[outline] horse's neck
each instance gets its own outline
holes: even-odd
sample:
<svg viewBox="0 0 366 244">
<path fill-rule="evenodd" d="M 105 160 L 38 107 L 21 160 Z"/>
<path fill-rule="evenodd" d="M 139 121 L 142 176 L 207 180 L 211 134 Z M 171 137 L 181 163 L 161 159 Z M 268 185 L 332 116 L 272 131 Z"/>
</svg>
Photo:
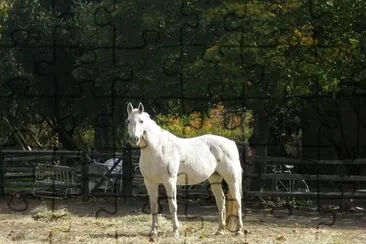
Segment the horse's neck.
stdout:
<svg viewBox="0 0 366 244">
<path fill-rule="evenodd" d="M 173 134 L 165 130 L 155 123 L 155 121 L 150 121 L 149 128 L 149 136 L 148 134 L 149 140 L 148 142 L 151 149 L 156 149 L 162 146 L 166 143 L 173 143 L 178 140 L 179 140 L 179 138 Z"/>
</svg>

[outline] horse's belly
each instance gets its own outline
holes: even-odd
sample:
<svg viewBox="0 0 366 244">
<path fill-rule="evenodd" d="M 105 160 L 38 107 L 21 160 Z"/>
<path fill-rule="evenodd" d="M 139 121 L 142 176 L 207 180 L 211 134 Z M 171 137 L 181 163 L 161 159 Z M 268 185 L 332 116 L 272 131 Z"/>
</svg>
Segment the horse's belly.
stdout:
<svg viewBox="0 0 366 244">
<path fill-rule="evenodd" d="M 206 180 L 216 171 L 217 165 L 217 161 L 211 153 L 206 147 L 201 147 L 197 146 L 197 147 L 187 153 L 187 157 L 182 160 L 180 164 L 179 169 L 177 184 L 180 185 L 189 185 L 198 184 Z"/>
<path fill-rule="evenodd" d="M 191 178 L 187 177 L 183 176 L 184 175 L 179 175 L 177 181 L 177 185 L 193 185 L 201 183 L 206 180 L 209 178 L 207 177 L 193 177 L 195 178 L 189 177 Z"/>
<path fill-rule="evenodd" d="M 198 184 L 208 179 L 215 171 L 217 166 L 217 162 L 213 156 L 208 152 L 204 155 L 208 155 L 205 157 L 203 157 L 195 151 L 191 153 L 190 157 L 181 160 L 179 165 L 179 169 L 174 170 L 174 167 L 170 167 L 169 162 L 160 158 L 156 158 L 153 160 L 148 160 L 144 158 L 140 158 L 140 169 L 143 176 L 149 180 L 156 183 L 162 183 L 171 177 L 177 176 L 177 185 L 189 185 Z"/>
<path fill-rule="evenodd" d="M 197 169 L 188 167 L 182 170 L 178 173 L 177 182 L 178 185 L 191 185 L 198 184 L 206 180 L 214 173 L 215 169 L 214 167 L 209 167 Z"/>
</svg>

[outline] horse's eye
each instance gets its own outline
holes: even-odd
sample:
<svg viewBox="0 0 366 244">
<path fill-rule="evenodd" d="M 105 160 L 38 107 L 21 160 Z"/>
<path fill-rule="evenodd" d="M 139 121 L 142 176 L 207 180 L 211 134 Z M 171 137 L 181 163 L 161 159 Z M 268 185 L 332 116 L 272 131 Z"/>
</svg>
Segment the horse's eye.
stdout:
<svg viewBox="0 0 366 244">
<path fill-rule="evenodd" d="M 143 122 L 143 120 L 138 121 L 142 124 Z"/>
</svg>

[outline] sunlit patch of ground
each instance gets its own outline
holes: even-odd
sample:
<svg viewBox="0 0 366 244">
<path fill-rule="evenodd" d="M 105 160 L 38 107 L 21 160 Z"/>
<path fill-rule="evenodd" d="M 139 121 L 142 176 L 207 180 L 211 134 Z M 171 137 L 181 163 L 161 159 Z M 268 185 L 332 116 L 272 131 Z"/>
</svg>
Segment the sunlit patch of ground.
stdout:
<svg viewBox="0 0 366 244">
<path fill-rule="evenodd" d="M 319 229 L 315 228 L 320 221 L 327 223 L 331 220 L 330 216 L 308 215 L 300 215 L 296 213 L 290 216 L 285 213 L 281 216 L 278 212 L 276 218 L 268 212 L 248 212 L 245 216 L 244 221 L 246 234 L 238 237 L 229 231 L 223 236 L 215 236 L 214 234 L 217 228 L 215 208 L 193 207 L 189 210 L 190 217 L 184 216 L 182 206 L 180 214 L 181 229 L 180 233 L 181 237 L 177 240 L 172 234 L 171 223 L 165 210 L 159 217 L 159 236 L 153 239 L 146 236 L 150 228 L 151 219 L 149 215 L 140 212 L 138 205 L 133 202 L 125 203 L 118 203 L 118 210 L 116 214 L 111 216 L 105 214 L 97 218 L 93 215 L 101 205 L 108 209 L 112 209 L 114 205 L 94 202 L 66 204 L 64 201 L 54 206 L 48 202 L 37 202 L 29 208 L 27 212 L 17 213 L 5 208 L 3 203 L 0 218 L 0 243 L 130 243 L 147 243 L 151 242 L 160 243 L 251 243 L 366 243 L 366 234 L 365 229 L 366 217 L 362 215 L 356 216 L 340 216 L 332 226 L 321 225 Z"/>
</svg>

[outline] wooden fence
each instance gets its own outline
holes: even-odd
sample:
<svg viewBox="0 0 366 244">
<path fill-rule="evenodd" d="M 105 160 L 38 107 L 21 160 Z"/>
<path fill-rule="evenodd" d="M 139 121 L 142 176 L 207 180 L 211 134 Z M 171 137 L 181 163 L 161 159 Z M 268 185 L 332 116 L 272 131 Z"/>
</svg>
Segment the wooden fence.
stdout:
<svg viewBox="0 0 366 244">
<path fill-rule="evenodd" d="M 323 200 L 334 200 L 355 199 L 366 200 L 366 175 L 359 174 L 355 175 L 349 174 L 346 170 L 336 173 L 337 169 L 343 169 L 349 166 L 357 166 L 366 167 L 366 159 L 340 160 L 304 160 L 280 157 L 267 157 L 255 156 L 250 159 L 245 166 L 249 170 L 244 173 L 244 178 L 250 181 L 251 186 L 247 186 L 246 196 L 253 196 L 303 197 L 302 198 Z M 309 185 L 310 191 L 306 192 L 286 191 L 262 191 L 254 186 L 250 180 L 257 179 L 261 181 L 268 180 L 287 180 L 292 177 L 303 180 Z M 267 173 L 262 171 L 264 165 L 293 165 L 295 170 L 293 176 L 286 174 L 275 174 Z M 328 168 L 327 171 L 323 169 Z"/>
<path fill-rule="evenodd" d="M 276 157 L 270 157 L 250 156 L 247 145 L 239 145 L 241 156 L 242 165 L 244 170 L 243 177 L 243 187 L 245 196 L 276 196 L 287 197 L 292 196 L 296 197 L 300 196 L 308 198 L 337 199 L 361 199 L 366 200 L 366 175 L 358 175 L 342 174 L 322 172 L 318 171 L 315 173 L 300 172 L 305 164 L 315 169 L 320 166 L 328 165 L 331 169 L 340 166 L 347 166 L 358 165 L 362 167 L 366 167 L 366 159 L 342 160 L 304 160 Z M 6 193 L 21 190 L 31 193 L 35 178 L 35 166 L 40 163 L 49 163 L 56 162 L 62 165 L 72 166 L 79 170 L 82 174 L 81 193 L 84 200 L 88 199 L 89 195 L 88 188 L 88 177 L 87 175 L 88 159 L 85 153 L 81 151 L 49 151 L 43 150 L 31 151 L 9 150 L 2 150 L 0 153 L 0 196 L 4 197 Z M 277 175 L 263 172 L 263 165 L 283 165 L 290 164 L 295 166 L 296 175 L 300 175 L 309 185 L 310 191 L 306 192 L 266 191 L 261 190 L 259 186 L 264 180 L 279 180 L 289 178 L 288 174 Z M 122 152 L 108 156 L 118 156 L 122 157 L 123 163 L 123 191 L 116 194 L 120 196 L 127 198 L 136 194 L 132 191 L 138 187 L 143 187 L 143 180 L 137 169 L 138 167 L 139 150 L 127 147 Z M 106 193 L 102 192 L 96 192 L 95 196 L 116 196 L 115 192 Z"/>
<path fill-rule="evenodd" d="M 88 168 L 89 160 L 87 156 L 84 152 L 80 151 L 38 150 L 29 151 L 13 150 L 0 150 L 0 196 L 3 197 L 8 193 L 21 191 L 31 195 L 35 180 L 35 169 L 38 164 L 44 164 L 68 166 L 81 174 L 81 180 L 80 184 L 81 194 L 85 201 L 88 197 Z M 109 154 L 109 156 L 121 156 L 126 155 L 121 153 L 114 153 L 113 155 Z M 128 182 L 127 174 L 131 171 L 125 168 L 126 176 L 126 182 Z M 129 167 L 128 159 L 124 162 L 124 167 Z"/>
<path fill-rule="evenodd" d="M 78 151 L 56 151 L 36 150 L 32 151 L 10 150 L 2 150 L 0 153 L 0 196 L 3 196 L 7 193 L 15 191 L 31 192 L 32 187 L 33 188 L 35 180 L 35 168 L 37 164 L 42 163 L 49 164 L 58 163 L 64 165 L 68 165 L 76 161 L 81 161 L 83 157 L 83 153 Z"/>
</svg>

